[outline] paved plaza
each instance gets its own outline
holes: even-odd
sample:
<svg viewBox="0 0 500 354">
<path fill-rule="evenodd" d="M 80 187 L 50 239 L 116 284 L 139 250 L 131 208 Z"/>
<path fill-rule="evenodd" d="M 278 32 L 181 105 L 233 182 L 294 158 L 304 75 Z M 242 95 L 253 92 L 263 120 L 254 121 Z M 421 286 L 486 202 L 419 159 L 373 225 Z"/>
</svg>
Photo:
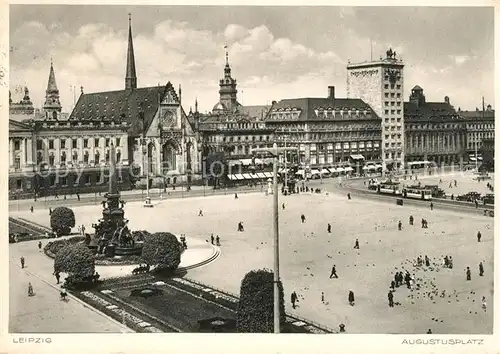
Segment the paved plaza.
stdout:
<svg viewBox="0 0 500 354">
<path fill-rule="evenodd" d="M 334 328 L 344 322 L 349 333 L 425 333 L 430 327 L 434 333 L 492 333 L 493 265 L 493 219 L 451 211 L 432 211 L 425 207 L 397 206 L 391 202 L 381 202 L 356 198 L 350 200 L 336 193 L 304 194 L 280 197 L 280 261 L 287 311 Z M 222 253 L 217 260 L 201 268 L 189 270 L 188 277 L 227 291 L 238 294 L 241 280 L 249 270 L 264 268 L 272 269 L 272 196 L 261 193 L 241 195 L 235 200 L 234 195 L 168 200 L 164 200 L 151 209 L 143 208 L 141 203 L 129 203 L 124 207 L 131 230 L 146 229 L 151 232 L 168 231 L 177 235 L 186 234 L 187 240 L 208 241 L 211 233 L 220 236 Z M 396 270 L 408 269 L 414 275 L 421 288 L 411 291 L 403 287 L 397 288 L 393 300 L 401 305 L 389 309 L 387 295 Z M 84 206 L 75 209 L 77 225 L 84 224 L 88 230 L 101 214 L 100 207 Z M 21 212 L 24 218 L 48 225 L 48 212 L 42 210 L 32 213 Z M 438 265 L 427 268 L 414 268 L 412 264 L 418 255 L 426 255 Z M 441 263 L 444 255 L 452 255 L 454 262 L 454 269 L 442 268 Z M 292 309 L 289 301 L 290 293 L 295 290 L 300 297 L 297 309 Z M 350 289 L 355 293 L 355 306 L 350 307 L 346 298 Z M 336 264 L 338 279 L 329 279 L 331 267 Z M 472 271 L 472 281 L 466 281 L 465 269 L 469 265 Z M 482 260 L 485 270 L 483 278 L 478 276 L 478 265 Z M 422 229 L 419 222 L 423 218 L 427 219 L 430 228 Z M 487 298 L 487 311 L 481 308 L 482 295 Z M 243 221 L 245 232 L 237 232 L 238 221 Z M 414 215 L 416 225 L 408 226 L 408 217 Z M 353 249 L 355 238 L 359 238 L 360 250 Z M 482 232 L 482 242 L 478 243 L 476 237 L 478 231 Z M 400 219 L 403 223 L 403 231 L 398 231 L 397 224 Z M 327 233 L 327 222 L 332 225 L 332 233 Z M 301 224 L 300 217 L 303 212 L 307 221 Z M 205 216 L 197 216 L 200 208 Z M 322 291 L 326 302 L 320 301 Z M 446 296 L 439 297 L 444 289 Z"/>
</svg>

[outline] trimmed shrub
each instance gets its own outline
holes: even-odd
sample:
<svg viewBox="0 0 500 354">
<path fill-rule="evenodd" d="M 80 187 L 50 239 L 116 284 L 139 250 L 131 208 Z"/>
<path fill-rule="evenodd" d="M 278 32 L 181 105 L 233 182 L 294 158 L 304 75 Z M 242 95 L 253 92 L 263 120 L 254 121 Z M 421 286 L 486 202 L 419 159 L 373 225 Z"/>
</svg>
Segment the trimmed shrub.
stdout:
<svg viewBox="0 0 500 354">
<path fill-rule="evenodd" d="M 71 228 L 75 227 L 75 216 L 73 210 L 69 208 L 65 207 L 56 207 L 52 212 L 50 216 L 50 224 L 53 231 L 59 236 L 69 235 L 71 232 Z"/>
<path fill-rule="evenodd" d="M 242 281 L 240 291 L 240 297 L 237 316 L 237 328 L 238 332 L 255 333 L 274 333 L 274 318 L 273 314 L 274 306 L 274 291 L 273 272 L 264 268 L 263 270 L 255 270 L 247 273 Z M 280 323 L 283 328 L 285 321 L 284 293 L 282 283 L 280 280 L 278 284 L 280 303 Z"/>
<path fill-rule="evenodd" d="M 148 236 L 152 234 L 145 230 L 135 230 L 131 232 L 132 236 L 133 237 L 135 241 L 144 241 L 144 239 Z"/>
<path fill-rule="evenodd" d="M 85 237 L 79 236 L 76 236 L 65 239 L 60 239 L 48 242 L 44 247 L 44 251 L 49 257 L 54 258 L 55 256 L 59 251 L 61 249 L 68 245 L 72 245 L 77 244 L 83 241 Z"/>
<path fill-rule="evenodd" d="M 142 258 L 145 263 L 151 266 L 155 267 L 159 270 L 175 270 L 179 266 L 182 250 L 181 245 L 174 234 L 166 232 L 161 232 L 157 233 L 151 234 L 145 236 L 144 245 L 142 251 Z"/>
<path fill-rule="evenodd" d="M 54 272 L 63 272 L 68 274 L 70 279 L 82 279 L 93 276 L 95 271 L 95 258 L 91 250 L 88 249 L 85 245 L 79 244 L 73 244 L 71 245 L 67 245 L 61 248 L 56 254 L 54 264 Z"/>
</svg>

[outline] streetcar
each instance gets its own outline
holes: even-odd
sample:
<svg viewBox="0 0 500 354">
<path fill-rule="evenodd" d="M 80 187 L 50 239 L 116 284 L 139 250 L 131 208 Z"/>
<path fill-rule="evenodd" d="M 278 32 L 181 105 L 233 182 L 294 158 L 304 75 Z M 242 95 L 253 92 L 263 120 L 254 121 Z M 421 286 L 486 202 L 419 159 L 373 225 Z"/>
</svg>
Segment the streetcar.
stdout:
<svg viewBox="0 0 500 354">
<path fill-rule="evenodd" d="M 406 198 L 414 199 L 427 200 L 432 200 L 432 190 L 424 188 L 417 186 L 409 186 L 405 188 L 404 188 L 402 192 L 403 197 Z"/>
<path fill-rule="evenodd" d="M 396 195 L 401 195 L 401 191 L 399 187 L 400 183 L 398 182 L 386 181 L 388 182 L 381 182 L 377 187 L 377 193 L 381 194 Z"/>
</svg>

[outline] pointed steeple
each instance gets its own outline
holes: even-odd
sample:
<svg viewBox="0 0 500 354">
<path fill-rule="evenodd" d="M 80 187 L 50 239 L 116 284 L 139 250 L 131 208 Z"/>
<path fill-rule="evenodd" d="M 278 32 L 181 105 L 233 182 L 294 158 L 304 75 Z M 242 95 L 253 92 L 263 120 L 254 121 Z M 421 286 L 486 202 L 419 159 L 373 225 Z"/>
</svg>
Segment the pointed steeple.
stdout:
<svg viewBox="0 0 500 354">
<path fill-rule="evenodd" d="M 47 92 L 59 93 L 56 82 L 52 59 L 51 60 L 51 64 L 48 82 L 47 88 Z"/>
<path fill-rule="evenodd" d="M 50 69 L 48 81 L 45 102 L 43 108 L 45 112 L 46 117 L 50 119 L 57 119 L 62 109 L 60 102 L 59 91 L 57 87 L 53 65 L 52 59 Z"/>
<path fill-rule="evenodd" d="M 133 89 L 137 88 L 137 81 L 135 63 L 132 35 L 131 22 L 131 15 L 129 12 L 129 31 L 128 40 L 127 61 L 126 66 L 125 89 Z"/>
</svg>

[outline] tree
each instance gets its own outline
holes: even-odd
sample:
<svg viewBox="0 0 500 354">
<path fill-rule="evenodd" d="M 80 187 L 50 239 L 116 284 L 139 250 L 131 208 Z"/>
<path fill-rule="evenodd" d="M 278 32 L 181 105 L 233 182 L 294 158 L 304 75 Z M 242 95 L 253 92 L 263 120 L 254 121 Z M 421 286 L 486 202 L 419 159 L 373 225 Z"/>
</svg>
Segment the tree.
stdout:
<svg viewBox="0 0 500 354">
<path fill-rule="evenodd" d="M 240 297 L 237 318 L 237 328 L 238 332 L 256 333 L 272 333 L 274 330 L 274 318 L 273 314 L 274 306 L 274 289 L 273 273 L 269 270 L 266 269 L 262 270 L 255 270 L 247 273 L 242 281 L 240 291 Z M 280 323 L 284 325 L 285 321 L 284 294 L 282 282 L 280 280 L 278 284 L 280 304 Z"/>
<path fill-rule="evenodd" d="M 157 267 L 158 269 L 173 270 L 177 269 L 177 268 L 180 263 L 182 248 L 176 236 L 167 232 L 158 232 L 160 233 L 148 234 L 145 235 L 144 244 L 142 251 L 142 258 L 146 264 Z"/>
<path fill-rule="evenodd" d="M 75 225 L 75 216 L 73 210 L 69 208 L 65 207 L 56 207 L 52 212 L 50 216 L 50 224 L 52 229 L 56 234 L 58 236 L 69 235 L 72 229 Z"/>
<path fill-rule="evenodd" d="M 66 273 L 74 278 L 81 279 L 88 277 L 93 276 L 95 271 L 95 257 L 91 250 L 84 245 L 80 244 L 72 244 L 65 246 L 58 251 L 55 256 L 54 267 L 54 271 L 58 273 L 62 272 Z"/>
</svg>

